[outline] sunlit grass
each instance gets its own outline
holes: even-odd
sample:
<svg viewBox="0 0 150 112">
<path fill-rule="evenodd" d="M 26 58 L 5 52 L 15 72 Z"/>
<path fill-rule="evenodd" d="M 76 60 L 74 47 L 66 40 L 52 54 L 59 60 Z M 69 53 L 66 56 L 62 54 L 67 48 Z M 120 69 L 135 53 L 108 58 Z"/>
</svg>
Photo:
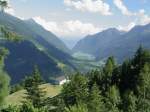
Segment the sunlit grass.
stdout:
<svg viewBox="0 0 150 112">
<path fill-rule="evenodd" d="M 7 105 L 19 105 L 26 99 L 24 99 L 26 95 L 25 93 L 27 92 L 25 90 L 21 90 L 12 94 L 7 97 L 6 97 L 5 101 Z M 46 93 L 46 97 L 53 97 L 57 95 L 61 92 L 62 86 L 56 85 L 46 84 L 44 84 L 39 87 L 43 89 L 43 91 L 47 92 Z"/>
</svg>

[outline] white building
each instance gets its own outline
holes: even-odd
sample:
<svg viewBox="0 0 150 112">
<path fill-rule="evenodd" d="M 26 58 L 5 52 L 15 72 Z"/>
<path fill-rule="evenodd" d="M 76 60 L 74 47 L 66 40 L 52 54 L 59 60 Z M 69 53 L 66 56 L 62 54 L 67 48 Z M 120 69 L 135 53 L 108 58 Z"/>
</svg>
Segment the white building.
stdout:
<svg viewBox="0 0 150 112">
<path fill-rule="evenodd" d="M 55 84 L 60 85 L 62 85 L 66 83 L 66 82 L 70 82 L 69 81 L 65 76 L 60 77 L 56 78 L 55 83 Z"/>
</svg>

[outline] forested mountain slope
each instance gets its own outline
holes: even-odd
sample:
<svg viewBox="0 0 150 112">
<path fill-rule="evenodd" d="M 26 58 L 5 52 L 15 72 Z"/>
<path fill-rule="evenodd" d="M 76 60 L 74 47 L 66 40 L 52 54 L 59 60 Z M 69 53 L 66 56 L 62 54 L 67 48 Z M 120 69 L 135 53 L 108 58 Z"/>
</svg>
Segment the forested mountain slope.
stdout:
<svg viewBox="0 0 150 112">
<path fill-rule="evenodd" d="M 131 57 L 135 52 L 137 48 L 141 45 L 145 48 L 150 49 L 150 24 L 146 24 L 148 25 L 138 26 L 136 26 L 128 32 L 122 32 L 115 29 L 109 29 L 94 35 L 88 36 L 78 42 L 74 48 L 73 51 L 76 52 L 80 51 L 84 53 L 88 53 L 93 55 L 98 59 L 102 59 L 106 58 L 110 56 L 115 56 L 119 62 L 121 62 L 125 59 Z"/>
</svg>

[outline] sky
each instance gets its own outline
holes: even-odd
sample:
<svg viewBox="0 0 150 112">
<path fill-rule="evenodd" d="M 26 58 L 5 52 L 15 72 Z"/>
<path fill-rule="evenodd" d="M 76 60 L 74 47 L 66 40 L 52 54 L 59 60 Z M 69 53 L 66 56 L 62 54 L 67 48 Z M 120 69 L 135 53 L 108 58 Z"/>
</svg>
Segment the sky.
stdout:
<svg viewBox="0 0 150 112">
<path fill-rule="evenodd" d="M 32 18 L 33 19 L 39 24 L 43 26 L 46 30 L 50 31 L 56 35 L 61 39 L 66 42 L 69 47 L 71 47 L 79 40 L 83 38 L 87 35 L 91 35 L 102 31 L 108 28 L 116 28 L 120 30 L 128 31 L 136 25 L 144 25 L 150 23 L 150 0 L 9 0 L 9 8 L 5 10 L 11 14 L 21 19 L 28 19 Z"/>
</svg>

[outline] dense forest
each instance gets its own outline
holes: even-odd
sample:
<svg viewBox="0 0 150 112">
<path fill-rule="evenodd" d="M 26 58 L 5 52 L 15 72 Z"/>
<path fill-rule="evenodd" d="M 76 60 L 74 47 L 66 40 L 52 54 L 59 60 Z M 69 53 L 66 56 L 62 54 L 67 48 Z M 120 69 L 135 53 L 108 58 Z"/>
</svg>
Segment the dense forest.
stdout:
<svg viewBox="0 0 150 112">
<path fill-rule="evenodd" d="M 101 66 L 97 69 L 84 73 L 79 72 L 71 73 L 67 76 L 68 80 L 63 86 L 60 93 L 53 97 L 47 97 L 46 94 L 45 88 L 39 86 L 48 82 L 44 78 L 37 65 L 34 66 L 33 72 L 25 77 L 20 83 L 14 85 L 10 84 L 11 78 L 4 68 L 6 63 L 4 63 L 5 59 L 9 54 L 9 50 L 2 46 L 0 46 L 0 112 L 150 112 L 150 55 L 150 51 L 143 48 L 141 44 L 135 53 L 135 55 L 130 59 L 126 59 L 123 63 L 119 64 L 116 62 L 115 57 L 111 56 L 107 59 L 105 65 Z M 10 31 L 4 26 L 0 26 L 0 40 L 6 40 L 10 42 L 22 42 L 22 36 L 14 32 Z M 8 105 L 6 101 L 6 97 L 13 93 L 17 92 L 17 91 L 22 89 L 26 91 L 23 99 L 20 104 L 14 105 Z M 4 10 L 8 5 L 6 1 L 2 1 L 0 0 L 0 4 L 3 14 Z"/>
</svg>

